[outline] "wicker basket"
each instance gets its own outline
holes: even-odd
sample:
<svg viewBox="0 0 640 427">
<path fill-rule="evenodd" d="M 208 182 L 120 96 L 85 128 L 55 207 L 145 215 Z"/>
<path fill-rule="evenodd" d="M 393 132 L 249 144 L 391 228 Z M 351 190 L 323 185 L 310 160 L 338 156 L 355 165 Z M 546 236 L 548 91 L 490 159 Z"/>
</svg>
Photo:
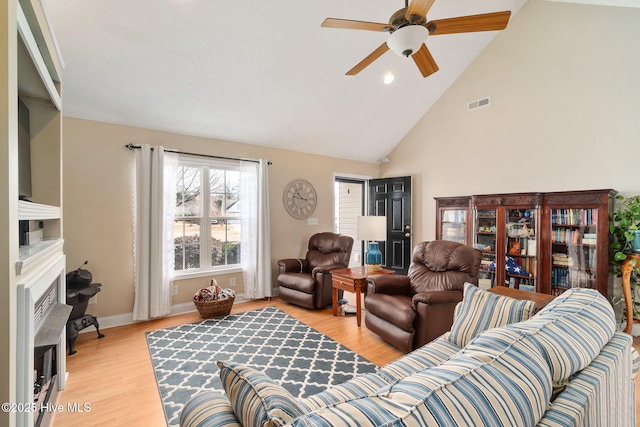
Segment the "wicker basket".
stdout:
<svg viewBox="0 0 640 427">
<path fill-rule="evenodd" d="M 231 297 L 225 299 L 210 301 L 198 301 L 194 299 L 193 301 L 196 307 L 202 318 L 210 318 L 224 316 L 228 315 L 230 312 L 235 299 L 235 297 Z"/>
</svg>

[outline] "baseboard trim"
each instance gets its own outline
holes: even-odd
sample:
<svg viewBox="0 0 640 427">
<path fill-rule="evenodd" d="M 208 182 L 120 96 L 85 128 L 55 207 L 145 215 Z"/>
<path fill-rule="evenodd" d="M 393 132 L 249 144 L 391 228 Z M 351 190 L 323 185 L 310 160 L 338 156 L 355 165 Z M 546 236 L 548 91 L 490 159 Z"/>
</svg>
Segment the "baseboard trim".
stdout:
<svg viewBox="0 0 640 427">
<path fill-rule="evenodd" d="M 133 312 L 123 314 L 98 318 L 99 326 L 101 330 L 115 327 L 124 326 L 136 323 L 140 323 L 145 321 L 133 321 Z M 170 314 L 167 316 L 173 316 L 197 311 L 193 302 L 172 305 Z M 239 304 L 247 302 L 242 295 L 238 294 L 235 299 L 234 304 Z M 86 333 L 91 332 L 95 333 L 95 328 L 86 328 L 78 332 L 81 333 Z"/>
</svg>

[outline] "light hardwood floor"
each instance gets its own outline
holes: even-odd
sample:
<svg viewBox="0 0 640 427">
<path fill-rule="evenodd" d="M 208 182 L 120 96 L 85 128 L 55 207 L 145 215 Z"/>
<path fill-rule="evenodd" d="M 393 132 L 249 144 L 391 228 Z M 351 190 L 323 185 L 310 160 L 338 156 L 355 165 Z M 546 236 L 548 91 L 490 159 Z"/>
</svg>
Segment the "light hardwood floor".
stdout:
<svg viewBox="0 0 640 427">
<path fill-rule="evenodd" d="M 158 427 L 165 426 L 165 420 L 146 342 L 145 332 L 181 324 L 200 321 L 199 313 L 195 312 L 153 321 L 104 330 L 105 338 L 99 340 L 93 332 L 80 334 L 76 342 L 77 355 L 67 356 L 68 379 L 66 389 L 59 395 L 57 404 L 65 409 L 55 415 L 53 425 L 57 427 L 70 427 L 103 426 L 113 427 L 124 426 L 137 427 L 141 426 Z M 307 310 L 274 299 L 270 301 L 249 302 L 233 305 L 232 314 L 272 305 L 276 306 L 317 330 L 325 334 L 378 365 L 383 365 L 398 358 L 403 354 L 383 341 L 365 327 L 357 328 L 355 317 L 332 316 L 331 309 Z M 90 404 L 90 411 L 82 413 L 67 412 L 67 404 Z M 634 338 L 634 347 L 640 351 L 640 340 Z M 640 406 L 636 397 L 636 413 L 640 415 Z M 636 385 L 636 396 L 640 395 L 640 387 Z"/>
</svg>

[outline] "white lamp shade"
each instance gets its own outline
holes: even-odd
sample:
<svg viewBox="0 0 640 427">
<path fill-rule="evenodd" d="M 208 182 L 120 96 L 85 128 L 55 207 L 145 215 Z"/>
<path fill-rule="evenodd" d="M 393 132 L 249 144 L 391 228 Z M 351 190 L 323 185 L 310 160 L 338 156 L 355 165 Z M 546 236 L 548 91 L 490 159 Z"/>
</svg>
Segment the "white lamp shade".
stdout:
<svg viewBox="0 0 640 427">
<path fill-rule="evenodd" d="M 357 240 L 378 241 L 385 241 L 387 236 L 386 217 L 384 216 L 359 216 L 357 219 Z"/>
<path fill-rule="evenodd" d="M 404 56 L 408 56 L 412 55 L 418 51 L 426 40 L 429 34 L 429 32 L 427 28 L 421 25 L 407 25 L 396 30 L 388 37 L 387 42 L 388 47 L 399 55 Z"/>
</svg>

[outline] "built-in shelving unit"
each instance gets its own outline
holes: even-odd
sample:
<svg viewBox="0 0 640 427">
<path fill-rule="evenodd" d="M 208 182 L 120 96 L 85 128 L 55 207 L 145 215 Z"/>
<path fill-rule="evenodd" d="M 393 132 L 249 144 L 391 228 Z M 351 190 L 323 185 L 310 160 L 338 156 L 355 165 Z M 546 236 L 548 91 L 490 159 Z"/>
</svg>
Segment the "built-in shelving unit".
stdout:
<svg viewBox="0 0 640 427">
<path fill-rule="evenodd" d="M 14 316 L 5 323 L 13 325 L 5 348 L 1 350 L 0 377 L 4 396 L 11 396 L 11 401 L 28 408 L 34 401 L 34 348 L 43 343 L 55 347 L 55 365 L 59 374 L 55 380 L 55 389 L 63 389 L 65 382 L 65 352 L 64 327 L 58 332 L 68 316 L 65 301 L 65 258 L 63 250 L 62 198 L 62 82 L 63 64 L 54 33 L 50 25 L 43 0 L 17 0 L 15 7 L 4 8 L 10 12 L 1 17 L 11 24 L 0 26 L 5 32 L 1 38 L 6 41 L 0 48 L 0 63 L 8 79 L 0 82 L 3 89 L 0 96 L 7 96 L 1 120 L 9 130 L 0 140 L 0 155 L 4 163 L 10 164 L 6 180 L 2 182 L 2 220 L 12 226 L 8 231 L 9 237 L 0 242 L 7 257 L 2 268 L 3 277 L 9 277 L 7 289 L 1 310 Z M 30 427 L 42 421 L 37 412 L 22 411 L 14 414 L 0 414 L 0 425 L 16 425 Z M 34 314 L 35 304 L 49 289 L 56 289 L 55 300 L 44 315 L 44 324 L 37 324 Z M 31 244 L 20 245 L 21 227 L 26 222 L 32 222 L 38 230 L 35 238 L 23 241 Z M 6 365 L 4 360 L 16 360 L 13 365 Z M 18 200 L 18 196 L 25 197 L 32 201 Z"/>
<path fill-rule="evenodd" d="M 19 259 L 16 265 L 16 274 L 20 275 L 28 273 L 31 267 L 37 265 L 42 259 L 46 259 L 49 255 L 58 251 L 62 251 L 63 241 L 60 236 L 48 236 L 40 241 L 30 245 L 21 245 L 19 249 Z M 59 222 L 61 218 L 61 211 L 60 207 L 40 204 L 26 201 L 18 201 L 18 217 L 20 221 L 41 221 L 45 224 L 50 224 L 52 221 Z M 60 228 L 58 223 L 53 226 L 56 231 Z M 42 225 L 44 229 L 48 226 Z"/>
<path fill-rule="evenodd" d="M 60 219 L 61 215 L 61 210 L 59 206 L 53 206 L 23 201 L 18 201 L 18 212 L 19 220 L 37 220 Z"/>
</svg>

